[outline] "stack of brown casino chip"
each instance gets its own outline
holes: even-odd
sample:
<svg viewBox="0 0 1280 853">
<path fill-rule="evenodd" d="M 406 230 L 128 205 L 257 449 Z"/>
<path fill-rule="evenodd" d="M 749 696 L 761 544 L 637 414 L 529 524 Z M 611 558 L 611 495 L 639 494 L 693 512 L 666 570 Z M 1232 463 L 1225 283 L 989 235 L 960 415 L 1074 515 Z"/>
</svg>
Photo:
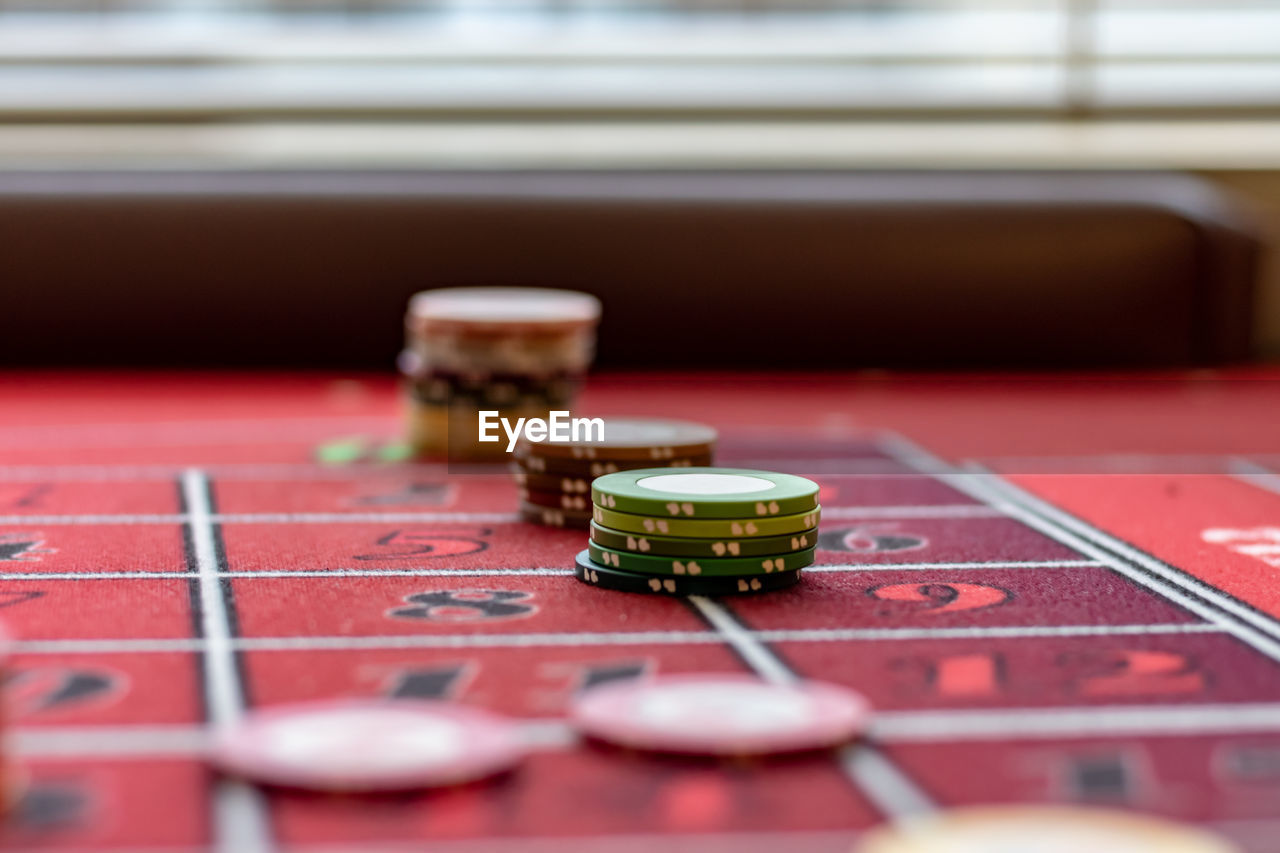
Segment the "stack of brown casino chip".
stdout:
<svg viewBox="0 0 1280 853">
<path fill-rule="evenodd" d="M 532 442 L 522 437 L 514 449 L 513 475 L 520 489 L 520 511 L 525 520 L 543 525 L 587 530 L 592 518 L 591 483 L 596 477 L 619 471 L 659 467 L 713 466 L 717 432 L 711 427 L 687 421 L 628 417 L 603 417 L 603 440 L 585 440 L 562 442 Z"/>
<path fill-rule="evenodd" d="M 412 297 L 406 317 L 406 346 L 398 361 L 406 390 L 409 444 L 416 456 L 471 460 L 506 458 L 506 440 L 479 442 L 479 412 L 492 411 L 514 423 L 520 419 L 547 418 L 552 411 L 571 411 L 593 357 L 601 303 L 589 294 L 552 289 L 483 287 L 425 291 Z"/>
</svg>

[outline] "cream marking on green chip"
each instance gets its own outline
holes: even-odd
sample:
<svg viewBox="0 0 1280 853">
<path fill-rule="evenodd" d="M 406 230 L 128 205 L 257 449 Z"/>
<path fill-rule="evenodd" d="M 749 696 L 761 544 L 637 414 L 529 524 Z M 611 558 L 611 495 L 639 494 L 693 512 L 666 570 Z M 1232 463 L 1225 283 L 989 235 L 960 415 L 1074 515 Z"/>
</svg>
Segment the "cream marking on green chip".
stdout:
<svg viewBox="0 0 1280 853">
<path fill-rule="evenodd" d="M 635 481 L 637 486 L 648 490 L 670 494 L 705 495 L 726 495 L 759 492 L 776 488 L 776 484 L 763 478 L 734 474 L 706 473 L 677 473 L 648 476 Z"/>
</svg>

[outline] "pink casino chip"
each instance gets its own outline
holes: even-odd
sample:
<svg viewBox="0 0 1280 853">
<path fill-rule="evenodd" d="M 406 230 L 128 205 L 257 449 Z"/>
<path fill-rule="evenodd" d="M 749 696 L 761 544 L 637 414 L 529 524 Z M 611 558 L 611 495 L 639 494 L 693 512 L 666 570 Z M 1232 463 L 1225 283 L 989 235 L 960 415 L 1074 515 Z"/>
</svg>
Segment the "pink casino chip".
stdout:
<svg viewBox="0 0 1280 853">
<path fill-rule="evenodd" d="M 666 676 L 642 681 L 604 685 L 585 692 L 575 703 L 571 712 L 573 722 L 583 734 L 621 746 L 651 751 L 718 756 L 786 753 L 827 748 L 851 741 L 866 731 L 871 715 L 869 705 L 859 693 L 835 685 L 813 682 L 774 684 L 749 676 L 726 674 Z"/>
<path fill-rule="evenodd" d="M 274 707 L 249 714 L 242 723 L 217 740 L 210 759 L 224 771 L 262 784 L 314 790 L 354 792 L 391 791 L 466 783 L 514 768 L 524 756 L 524 748 L 514 723 L 478 708 L 441 702 L 397 701 L 393 702 L 335 701 Z"/>
</svg>

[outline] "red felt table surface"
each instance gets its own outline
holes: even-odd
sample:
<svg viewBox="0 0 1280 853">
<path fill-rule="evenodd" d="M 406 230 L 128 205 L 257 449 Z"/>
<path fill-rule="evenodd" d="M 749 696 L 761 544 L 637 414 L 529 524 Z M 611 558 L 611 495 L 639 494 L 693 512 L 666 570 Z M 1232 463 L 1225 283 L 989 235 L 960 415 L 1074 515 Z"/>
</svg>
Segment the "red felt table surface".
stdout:
<svg viewBox="0 0 1280 853">
<path fill-rule="evenodd" d="M 29 373 L 0 375 L 0 614 L 19 641 L 6 681 L 13 751 L 32 774 L 28 795 L 0 833 L 5 850 L 328 850 L 584 850 L 847 851 L 864 829 L 904 812 L 976 803 L 1046 801 L 1117 805 L 1207 825 L 1262 853 L 1280 834 L 1280 370 L 1218 373 L 1096 376 L 638 375 L 593 378 L 582 412 L 689 418 L 721 428 L 720 463 L 801 473 L 819 480 L 824 510 L 818 562 L 797 588 L 761 597 L 689 601 L 609 592 L 576 583 L 570 569 L 586 535 L 521 523 L 516 487 L 503 472 L 377 461 L 372 453 L 400 433 L 399 397 L 390 378 L 299 375 Z M 218 780 L 199 760 L 206 733 L 252 707 L 335 697 L 434 697 L 475 704 L 525 719 L 538 745 L 525 767 L 491 783 L 404 797 L 343 799 L 251 790 Z M 561 722 L 574 691 L 600 680 L 703 670 L 824 679 L 864 691 L 878 711 L 871 741 L 846 754 L 713 764 L 632 754 L 575 742 Z M 339 438 L 372 449 L 369 458 L 325 464 L 316 450 Z"/>
</svg>

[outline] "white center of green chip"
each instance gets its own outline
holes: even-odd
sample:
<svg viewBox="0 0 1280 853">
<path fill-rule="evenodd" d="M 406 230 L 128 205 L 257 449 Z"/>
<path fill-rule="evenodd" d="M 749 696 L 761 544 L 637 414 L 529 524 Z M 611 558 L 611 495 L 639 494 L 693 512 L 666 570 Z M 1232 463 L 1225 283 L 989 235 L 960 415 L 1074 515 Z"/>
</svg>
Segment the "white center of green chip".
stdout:
<svg viewBox="0 0 1280 853">
<path fill-rule="evenodd" d="M 705 495 L 720 495 L 739 494 L 764 491 L 776 487 L 773 482 L 761 478 L 743 475 L 715 473 L 678 473 L 649 476 L 635 482 L 638 487 L 668 494 Z"/>
</svg>

